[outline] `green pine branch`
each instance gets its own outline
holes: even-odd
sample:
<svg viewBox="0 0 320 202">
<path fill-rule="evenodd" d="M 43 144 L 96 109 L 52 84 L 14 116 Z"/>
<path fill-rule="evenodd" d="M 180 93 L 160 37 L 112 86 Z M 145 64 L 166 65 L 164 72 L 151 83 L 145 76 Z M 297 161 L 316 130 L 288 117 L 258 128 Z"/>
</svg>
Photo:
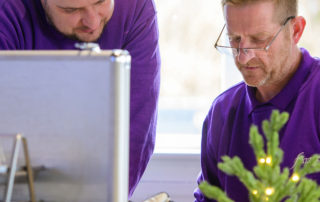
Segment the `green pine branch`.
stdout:
<svg viewBox="0 0 320 202">
<path fill-rule="evenodd" d="M 311 202 L 320 200 L 320 188 L 317 183 L 307 178 L 306 175 L 318 172 L 320 172 L 320 155 L 316 154 L 306 160 L 302 154 L 298 155 L 295 162 L 292 174 L 286 167 L 281 171 L 280 165 L 283 159 L 283 152 L 279 147 L 279 132 L 289 119 L 289 114 L 285 112 L 281 113 L 277 110 L 274 110 L 271 115 L 270 120 L 264 120 L 262 123 L 262 129 L 265 135 L 267 141 L 265 143 L 262 136 L 259 132 L 257 126 L 252 125 L 250 129 L 250 138 L 249 142 L 253 150 L 256 157 L 257 163 L 252 172 L 246 169 L 239 157 L 236 156 L 232 158 L 225 156 L 222 157 L 222 162 L 218 164 L 218 168 L 230 176 L 237 176 L 249 191 L 249 198 L 251 202 L 269 201 L 278 202 L 285 200 L 285 202 Z M 229 202 L 233 201 L 228 197 L 224 191 L 217 187 L 211 185 L 206 182 L 202 182 L 199 186 L 200 189 L 206 197 L 222 202 Z M 263 149 L 266 143 L 266 151 Z"/>
</svg>

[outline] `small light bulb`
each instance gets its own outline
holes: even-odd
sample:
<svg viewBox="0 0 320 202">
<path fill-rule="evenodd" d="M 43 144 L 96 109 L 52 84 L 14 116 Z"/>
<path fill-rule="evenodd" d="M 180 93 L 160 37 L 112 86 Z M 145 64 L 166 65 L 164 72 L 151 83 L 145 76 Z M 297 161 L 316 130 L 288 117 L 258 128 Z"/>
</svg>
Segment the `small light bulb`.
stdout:
<svg viewBox="0 0 320 202">
<path fill-rule="evenodd" d="M 271 157 L 267 157 L 266 160 L 266 164 L 269 164 L 270 165 L 272 161 L 272 158 Z"/>
<path fill-rule="evenodd" d="M 253 190 L 252 193 L 253 195 L 257 195 L 258 193 L 258 191 L 257 190 Z"/>
<path fill-rule="evenodd" d="M 266 188 L 265 193 L 268 197 L 269 196 L 273 194 L 274 193 L 274 189 L 272 188 Z"/>
<path fill-rule="evenodd" d="M 263 164 L 267 161 L 263 158 L 260 158 L 259 161 L 259 163 Z"/>
<path fill-rule="evenodd" d="M 295 173 L 294 173 L 291 178 L 292 181 L 294 182 L 298 182 L 300 179 L 299 175 Z"/>
</svg>

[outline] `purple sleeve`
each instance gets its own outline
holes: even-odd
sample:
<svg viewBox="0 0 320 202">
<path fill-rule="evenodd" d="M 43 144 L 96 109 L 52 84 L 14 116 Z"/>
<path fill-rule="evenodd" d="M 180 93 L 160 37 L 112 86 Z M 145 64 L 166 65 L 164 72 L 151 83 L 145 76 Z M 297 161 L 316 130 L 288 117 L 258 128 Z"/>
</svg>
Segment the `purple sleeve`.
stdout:
<svg viewBox="0 0 320 202">
<path fill-rule="evenodd" d="M 17 22 L 16 17 L 13 16 L 13 12 L 11 8 L 12 7 L 6 6 L 6 4 L 2 2 L 1 1 L 2 5 L 0 7 L 1 11 L 0 12 L 0 50 L 16 49 L 16 44 L 17 40 L 16 39 L 18 38 L 16 34 L 16 30 L 19 30 L 19 25 L 15 26 L 15 24 L 13 23 Z"/>
<path fill-rule="evenodd" d="M 0 50 L 5 50 L 9 49 L 10 46 L 9 45 L 6 38 L 3 34 L 3 33 L 0 32 Z"/>
<path fill-rule="evenodd" d="M 160 57 L 158 43 L 158 31 L 156 14 L 154 4 L 152 0 L 146 0 L 140 12 L 137 12 L 138 18 L 136 22 L 131 28 L 126 39 L 124 48 L 128 50 L 132 58 L 131 79 L 130 128 L 130 153 L 129 186 L 129 196 L 131 196 L 134 190 L 143 174 L 149 160 L 153 152 L 155 141 L 157 114 L 157 103 L 159 94 L 160 76 Z"/>
<path fill-rule="evenodd" d="M 32 27 L 30 23 L 30 18 L 24 5 L 21 1 L 0 1 L 0 50 L 8 50 L 23 49 L 27 39 L 31 39 L 31 31 Z M 28 40 L 31 41 L 33 40 Z"/>
</svg>

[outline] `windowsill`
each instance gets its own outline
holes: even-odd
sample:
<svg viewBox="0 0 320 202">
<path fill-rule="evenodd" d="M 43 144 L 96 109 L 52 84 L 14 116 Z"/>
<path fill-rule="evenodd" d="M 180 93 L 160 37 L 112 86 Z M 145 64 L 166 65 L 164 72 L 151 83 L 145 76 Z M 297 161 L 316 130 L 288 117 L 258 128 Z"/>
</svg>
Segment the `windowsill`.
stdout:
<svg viewBox="0 0 320 202">
<path fill-rule="evenodd" d="M 176 134 L 157 134 L 156 141 L 155 149 L 154 153 L 156 154 L 167 155 L 178 154 L 176 155 L 183 154 L 198 155 L 200 154 L 201 142 L 201 136 L 198 134 L 178 134 L 174 133 Z"/>
</svg>

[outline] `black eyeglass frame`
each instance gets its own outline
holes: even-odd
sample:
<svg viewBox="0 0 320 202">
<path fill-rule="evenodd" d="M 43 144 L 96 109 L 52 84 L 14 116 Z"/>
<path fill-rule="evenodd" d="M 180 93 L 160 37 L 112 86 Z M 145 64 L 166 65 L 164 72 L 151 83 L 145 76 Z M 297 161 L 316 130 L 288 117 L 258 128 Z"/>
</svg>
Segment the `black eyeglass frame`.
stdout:
<svg viewBox="0 0 320 202">
<path fill-rule="evenodd" d="M 238 48 L 228 46 L 224 46 L 218 45 L 218 41 L 219 41 L 224 30 L 226 26 L 226 24 L 225 23 L 215 43 L 214 47 L 220 52 L 223 52 L 218 49 L 220 48 L 227 49 L 231 49 L 233 53 L 236 52 L 237 54 L 238 55 L 241 49 L 242 50 L 245 52 L 248 52 L 248 50 L 258 50 L 265 51 L 267 52 L 272 44 L 275 40 L 279 34 L 283 29 L 285 26 L 290 20 L 295 18 L 295 16 L 291 16 L 287 18 L 286 19 L 279 30 L 270 41 L 264 48 L 242 48 L 238 47 Z"/>
</svg>

